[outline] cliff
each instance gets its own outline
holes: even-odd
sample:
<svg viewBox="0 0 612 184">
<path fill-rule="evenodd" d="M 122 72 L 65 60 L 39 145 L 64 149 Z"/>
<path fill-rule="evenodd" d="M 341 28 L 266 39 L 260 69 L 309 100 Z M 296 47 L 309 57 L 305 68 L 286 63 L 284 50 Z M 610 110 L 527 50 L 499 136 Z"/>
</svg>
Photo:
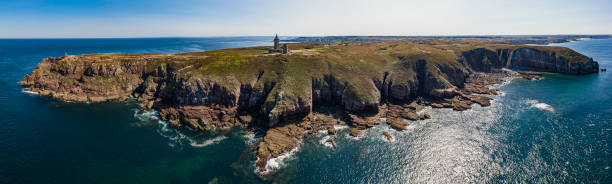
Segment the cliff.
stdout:
<svg viewBox="0 0 612 184">
<path fill-rule="evenodd" d="M 497 73 L 502 68 L 519 68 L 537 71 L 576 74 L 594 73 L 598 71 L 597 62 L 568 48 L 537 46 L 523 46 L 450 40 L 415 40 L 407 41 L 333 43 L 329 45 L 318 43 L 289 44 L 292 53 L 285 55 L 267 53 L 268 47 L 240 48 L 181 54 L 135 54 L 115 53 L 82 55 L 43 59 L 39 65 L 19 83 L 28 90 L 59 99 L 77 102 L 97 102 L 111 100 L 123 100 L 128 97 L 134 97 L 146 108 L 158 109 L 162 119 L 174 126 L 184 125 L 196 130 L 255 125 L 268 128 L 269 132 L 259 146 L 257 153 L 259 169 L 264 172 L 267 159 L 276 157 L 298 146 L 301 138 L 306 133 L 343 123 L 351 125 L 353 135 L 359 135 L 367 128 L 379 123 L 378 118 L 388 117 L 392 127 L 400 128 L 405 127 L 404 119 L 415 120 L 420 118 L 408 104 L 418 97 L 424 97 L 430 100 L 421 104 L 465 110 L 474 102 L 487 107 L 489 99 L 475 94 L 495 94 L 494 90 L 486 89 L 486 77 L 474 77 L 478 73 Z M 321 107 L 336 107 L 338 115 L 327 117 L 320 116 Z"/>
</svg>

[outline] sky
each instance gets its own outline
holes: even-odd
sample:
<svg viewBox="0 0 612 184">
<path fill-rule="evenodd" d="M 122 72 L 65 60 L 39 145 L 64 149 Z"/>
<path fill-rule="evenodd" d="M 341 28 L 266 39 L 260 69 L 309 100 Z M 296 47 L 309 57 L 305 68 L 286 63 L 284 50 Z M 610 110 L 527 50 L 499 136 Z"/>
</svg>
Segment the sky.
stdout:
<svg viewBox="0 0 612 184">
<path fill-rule="evenodd" d="M 284 36 L 379 35 L 409 36 L 438 35 L 525 35 L 548 34 L 612 34 L 612 0 L 425 0 L 306 0 L 302 1 L 278 0 L 245 0 L 241 1 L 229 0 L 0 0 L 0 38 L 92 38 L 115 37 L 196 37 L 219 36 L 269 36 L 277 33 Z"/>
</svg>

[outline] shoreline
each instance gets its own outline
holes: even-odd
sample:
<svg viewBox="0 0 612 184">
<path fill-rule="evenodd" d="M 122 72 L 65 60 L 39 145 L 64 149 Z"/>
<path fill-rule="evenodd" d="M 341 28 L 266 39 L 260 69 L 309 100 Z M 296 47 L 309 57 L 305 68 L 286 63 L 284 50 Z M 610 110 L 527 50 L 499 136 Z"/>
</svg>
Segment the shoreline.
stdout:
<svg viewBox="0 0 612 184">
<path fill-rule="evenodd" d="M 425 106 L 463 111 L 469 109 L 476 103 L 484 107 L 489 106 L 492 99 L 485 95 L 500 94 L 489 86 L 504 83 L 503 76 L 518 75 L 529 80 L 541 78 L 542 72 L 551 72 L 571 74 L 584 74 L 596 72 L 598 67 L 597 62 L 570 49 L 559 47 L 493 44 L 470 41 L 428 41 L 364 42 L 347 43 L 328 46 L 305 43 L 289 44 L 294 52 L 287 54 L 270 54 L 267 47 L 257 47 L 217 50 L 198 53 L 166 54 L 136 54 L 118 53 L 94 54 L 44 59 L 32 73 L 25 76 L 19 84 L 43 96 L 77 102 L 99 102 L 112 100 L 123 101 L 130 97 L 137 99 L 143 109 L 156 109 L 159 119 L 171 127 L 185 126 L 194 131 L 222 130 L 237 126 L 246 128 L 265 136 L 256 143 L 256 167 L 260 173 L 267 173 L 269 160 L 277 158 L 299 147 L 303 138 L 314 136 L 320 131 L 327 131 L 330 137 L 327 141 L 334 146 L 335 126 L 349 126 L 350 136 L 361 137 L 372 127 L 383 123 L 396 130 L 405 130 L 414 121 L 431 118 L 428 114 L 416 113 Z M 530 68 L 538 72 L 519 71 L 513 74 L 505 66 Z M 448 44 L 463 45 L 457 48 Z"/>
<path fill-rule="evenodd" d="M 410 119 L 400 118 L 407 123 L 402 128 L 398 127 L 394 128 L 388 121 L 387 118 L 380 118 L 377 123 L 373 123 L 373 126 L 360 130 L 362 134 L 353 134 L 352 129 L 357 128 L 349 125 L 345 128 L 349 128 L 349 132 L 344 133 L 347 138 L 354 140 L 359 140 L 367 136 L 369 129 L 375 126 L 386 126 L 382 124 L 386 124 L 387 128 L 391 131 L 404 132 L 408 131 L 411 124 L 428 119 L 429 118 Z M 504 76 L 498 76 L 494 79 L 498 79 L 496 83 L 490 83 L 484 87 L 491 89 L 495 89 L 496 94 L 477 94 L 480 96 L 485 96 L 489 95 L 498 96 L 504 96 L 501 91 L 498 91 L 499 88 L 509 84 L 514 80 L 518 78 L 525 78 L 521 73 L 511 70 L 503 70 Z M 301 140 L 307 137 L 315 137 L 319 139 L 317 142 L 331 149 L 335 149 L 335 142 L 333 146 L 326 140 L 326 137 L 333 138 L 340 134 L 334 133 L 324 130 L 319 130 L 314 133 L 306 132 L 306 136 L 299 138 L 295 138 Z M 471 104 L 469 108 L 461 109 L 454 109 L 451 107 L 436 107 L 426 104 L 432 102 L 426 102 L 417 104 L 420 108 L 414 112 L 419 115 L 427 114 L 423 112 L 425 108 L 438 109 L 450 109 L 456 111 L 462 111 L 470 109 L 475 103 Z M 256 174 L 260 174 L 260 176 L 266 176 L 275 173 L 280 168 L 275 168 L 275 170 L 269 170 L 270 168 L 267 164 L 263 167 L 261 167 L 256 164 Z M 393 142 L 397 139 L 393 137 L 385 137 L 388 135 L 380 135 L 384 142 Z M 292 151 L 296 149 L 299 150 L 302 145 L 301 143 L 297 147 L 293 148 L 290 156 L 296 154 Z M 483 104 L 478 104 L 483 108 L 487 108 L 491 103 Z M 272 160 L 280 157 L 270 158 L 267 160 Z M 492 102 L 494 98 L 487 98 Z M 258 156 L 256 163 L 260 161 Z M 343 119 L 337 119 L 337 121 L 341 121 Z M 261 170 L 265 168 L 263 172 Z M 326 145 L 330 144 L 330 146 Z"/>
</svg>

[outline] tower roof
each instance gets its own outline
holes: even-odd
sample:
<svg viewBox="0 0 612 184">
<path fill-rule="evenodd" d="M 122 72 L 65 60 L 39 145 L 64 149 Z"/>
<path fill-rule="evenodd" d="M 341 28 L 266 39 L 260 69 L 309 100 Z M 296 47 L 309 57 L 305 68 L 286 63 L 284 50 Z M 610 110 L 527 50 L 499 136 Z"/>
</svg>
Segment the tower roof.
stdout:
<svg viewBox="0 0 612 184">
<path fill-rule="evenodd" d="M 275 37 L 275 39 L 278 39 L 278 34 L 276 34 Z"/>
</svg>

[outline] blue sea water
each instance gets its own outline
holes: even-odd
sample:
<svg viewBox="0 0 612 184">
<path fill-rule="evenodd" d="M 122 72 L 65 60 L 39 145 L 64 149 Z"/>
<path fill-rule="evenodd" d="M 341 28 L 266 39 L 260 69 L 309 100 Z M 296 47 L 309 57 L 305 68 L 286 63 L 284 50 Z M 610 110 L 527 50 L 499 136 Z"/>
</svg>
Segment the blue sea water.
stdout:
<svg viewBox="0 0 612 184">
<path fill-rule="evenodd" d="M 347 129 L 339 129 L 338 148 L 331 148 L 321 143 L 325 138 L 323 134 L 317 137 L 305 139 L 297 152 L 277 164 L 281 168 L 270 180 L 261 180 L 254 173 L 253 136 L 238 128 L 229 131 L 193 132 L 180 128 L 169 128 L 155 118 L 154 112 L 142 112 L 134 102 L 113 102 L 84 104 L 59 101 L 22 92 L 17 82 L 34 68 L 42 58 L 52 56 L 108 52 L 134 52 L 167 53 L 190 52 L 235 47 L 271 45 L 271 37 L 227 37 L 223 38 L 146 38 L 122 39 L 0 39 L 0 183 L 277 183 L 612 183 L 612 147 L 612 76 L 609 72 L 580 76 L 554 74 L 546 75 L 543 80 L 533 81 L 518 79 L 496 87 L 504 93 L 495 97 L 491 107 L 474 106 L 470 111 L 458 112 L 447 109 L 426 109 L 422 111 L 432 115 L 432 119 L 412 123 L 407 131 L 400 132 L 390 129 L 384 124 L 369 130 L 367 136 L 357 139 L 347 136 Z M 602 68 L 612 69 L 612 39 L 554 44 L 571 48 L 597 60 Z M 385 141 L 381 133 L 385 129 L 396 138 L 392 141 Z"/>
</svg>

